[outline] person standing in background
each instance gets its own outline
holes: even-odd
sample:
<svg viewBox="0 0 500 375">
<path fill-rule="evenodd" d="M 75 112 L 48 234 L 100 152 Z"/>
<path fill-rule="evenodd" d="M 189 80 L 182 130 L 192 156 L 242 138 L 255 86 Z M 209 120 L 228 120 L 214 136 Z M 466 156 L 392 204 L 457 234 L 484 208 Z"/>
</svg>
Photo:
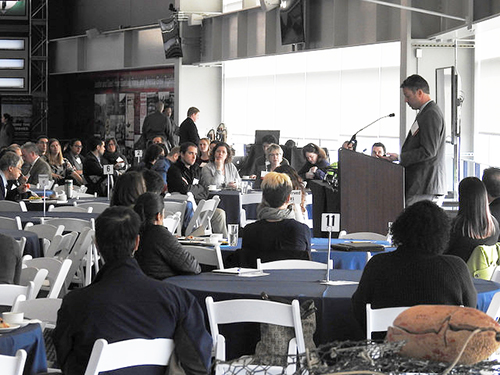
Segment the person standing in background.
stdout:
<svg viewBox="0 0 500 375">
<path fill-rule="evenodd" d="M 405 195 L 406 207 L 418 201 L 428 199 L 434 201 L 443 200 L 446 191 L 445 144 L 446 131 L 443 114 L 437 104 L 431 99 L 429 85 L 423 77 L 415 74 L 407 78 L 401 85 L 405 101 L 411 108 L 418 111 L 416 118 L 401 149 L 401 154 L 387 153 L 387 159 L 393 161 L 400 160 L 400 164 L 405 168 Z"/>
<path fill-rule="evenodd" d="M 142 132 L 146 141 L 146 146 L 157 136 L 162 136 L 168 142 L 167 146 L 170 150 L 169 144 L 174 144 L 173 135 L 171 129 L 170 119 L 162 113 L 164 108 L 164 103 L 159 100 L 156 104 L 156 110 L 145 118 L 143 123 Z"/>
<path fill-rule="evenodd" d="M 180 144 L 187 142 L 191 142 L 195 144 L 195 145 L 199 145 L 200 138 L 196 124 L 196 122 L 199 118 L 200 114 L 200 110 L 195 107 L 190 107 L 187 113 L 187 117 L 180 126 Z"/>
<path fill-rule="evenodd" d="M 11 115 L 7 113 L 4 113 L 1 119 L 0 136 L 0 149 L 7 147 L 13 143 L 15 130 L 13 124 L 13 119 Z"/>
<path fill-rule="evenodd" d="M 173 138 L 173 143 L 171 147 L 172 148 L 176 146 L 179 146 L 180 142 L 179 143 L 180 128 L 175 121 L 173 117 L 173 109 L 170 105 L 165 107 L 164 112 L 165 116 L 170 120 L 171 132 L 173 135 L 172 140 Z"/>
</svg>

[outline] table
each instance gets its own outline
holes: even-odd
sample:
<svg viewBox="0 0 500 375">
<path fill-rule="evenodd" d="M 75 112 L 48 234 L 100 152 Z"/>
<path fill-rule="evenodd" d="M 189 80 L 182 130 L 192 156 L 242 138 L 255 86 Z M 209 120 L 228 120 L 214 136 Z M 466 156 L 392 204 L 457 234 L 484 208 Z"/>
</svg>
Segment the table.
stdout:
<svg viewBox="0 0 500 375">
<path fill-rule="evenodd" d="M 31 222 L 34 224 L 41 224 L 41 217 L 52 218 L 76 218 L 80 219 L 89 220 L 92 218 L 96 219 L 100 215 L 97 213 L 75 212 L 45 212 L 45 217 L 43 213 L 39 211 L 37 212 L 32 211 L 24 212 L 4 211 L 0 212 L 0 216 L 12 218 L 19 216 L 21 220 L 23 227 L 25 226 L 27 222 Z"/>
<path fill-rule="evenodd" d="M 366 264 L 366 252 L 357 252 L 333 251 L 330 252 L 330 257 L 333 261 L 335 269 L 362 270 Z M 318 262 L 326 263 L 327 259 L 328 243 L 328 238 L 311 238 L 311 245 L 312 249 L 311 254 L 311 260 Z M 238 245 L 234 247 L 223 245 L 221 249 L 223 257 L 229 256 L 233 251 L 241 247 L 241 238 L 239 238 Z M 332 239 L 331 244 L 346 243 L 352 241 L 351 239 Z M 384 241 L 370 241 L 382 245 L 388 246 L 390 242 Z M 396 249 L 391 247 L 386 247 L 385 251 L 388 252 Z M 372 255 L 376 255 L 378 253 L 372 253 Z"/>
<path fill-rule="evenodd" d="M 9 333 L 0 334 L 0 354 L 9 355 L 14 356 L 17 350 L 22 349 L 26 350 L 27 354 L 27 358 L 23 375 L 34 375 L 38 373 L 47 371 L 47 363 L 45 347 L 42 331 L 39 324 L 31 324 L 17 329 Z"/>
<path fill-rule="evenodd" d="M 199 275 L 174 276 L 164 281 L 184 288 L 191 291 L 206 312 L 205 301 L 206 296 L 212 296 L 215 301 L 238 298 L 260 298 L 260 293 L 265 291 L 269 296 L 285 298 L 291 300 L 296 298 L 302 301 L 313 299 L 316 306 L 317 329 L 314 338 L 317 345 L 323 344 L 336 340 L 363 340 L 365 334 L 355 319 L 351 309 L 351 297 L 357 287 L 362 271 L 356 270 L 333 270 L 330 274 L 330 280 L 337 280 L 354 281 L 356 284 L 330 286 L 320 284 L 319 280 L 325 279 L 326 273 L 322 270 L 269 270 L 269 275 L 251 278 L 238 276 L 213 273 L 203 273 Z M 254 325 L 248 324 L 239 329 L 233 325 L 229 327 L 221 327 L 221 332 L 230 343 L 227 347 L 232 349 L 228 352 L 228 358 L 233 358 L 240 355 L 253 353 L 259 334 Z M 485 280 L 475 279 L 474 284 L 478 292 L 478 309 L 486 311 L 493 295 L 500 290 L 500 284 Z M 245 340 L 237 340 L 240 335 Z"/>
<path fill-rule="evenodd" d="M 18 241 L 21 237 L 26 237 L 26 243 L 23 255 L 30 255 L 34 258 L 41 257 L 43 256 L 43 246 L 37 234 L 29 231 L 9 229 L 0 229 L 0 233 L 12 237 Z"/>
</svg>

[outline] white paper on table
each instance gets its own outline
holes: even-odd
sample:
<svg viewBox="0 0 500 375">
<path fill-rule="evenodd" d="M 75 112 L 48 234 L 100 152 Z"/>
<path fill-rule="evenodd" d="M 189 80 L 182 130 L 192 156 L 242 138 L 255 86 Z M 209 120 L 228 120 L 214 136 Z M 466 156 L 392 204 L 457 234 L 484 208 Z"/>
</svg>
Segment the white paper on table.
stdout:
<svg viewBox="0 0 500 375">
<path fill-rule="evenodd" d="M 339 285 L 337 286 L 346 285 L 355 285 L 360 283 L 356 281 L 340 280 L 331 280 L 329 281 L 325 280 L 321 280 L 320 283 L 326 285 Z"/>
</svg>

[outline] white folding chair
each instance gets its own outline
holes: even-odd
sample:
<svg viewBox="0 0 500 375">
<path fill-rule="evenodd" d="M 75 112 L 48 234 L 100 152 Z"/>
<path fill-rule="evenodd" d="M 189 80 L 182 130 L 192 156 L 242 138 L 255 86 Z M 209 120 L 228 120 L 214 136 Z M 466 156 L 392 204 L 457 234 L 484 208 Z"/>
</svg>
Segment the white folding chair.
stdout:
<svg viewBox="0 0 500 375">
<path fill-rule="evenodd" d="M 176 214 L 166 216 L 164 217 L 163 224 L 169 231 L 170 233 L 175 234 L 175 232 L 179 226 L 180 222 L 181 224 L 181 213 L 179 212 L 174 213 Z"/>
<path fill-rule="evenodd" d="M 26 301 L 34 298 L 33 294 L 34 286 L 33 281 L 29 281 L 27 286 L 14 285 L 10 284 L 0 284 L 0 305 L 7 306 L 12 306 L 14 303 L 17 296 L 22 295 L 26 296 Z"/>
<path fill-rule="evenodd" d="M 18 240 L 14 240 L 18 243 L 20 251 L 21 257 L 24 253 L 24 251 L 26 244 L 27 240 L 26 237 L 22 237 Z"/>
<path fill-rule="evenodd" d="M 22 224 L 21 220 L 19 216 L 16 216 L 14 219 L 6 217 L 1 217 L 0 215 L 0 229 L 19 230 L 23 230 Z"/>
<path fill-rule="evenodd" d="M 500 283 L 500 268 L 498 265 L 493 272 L 490 280 L 496 282 L 496 283 Z"/>
<path fill-rule="evenodd" d="M 37 234 L 39 238 L 43 240 L 43 246 L 44 256 L 47 256 L 47 252 L 53 240 L 56 235 L 62 235 L 64 231 L 64 226 L 62 225 L 56 226 L 48 224 L 41 224 L 33 225 L 32 223 L 28 223 L 25 227 L 24 230 L 32 232 Z"/>
<path fill-rule="evenodd" d="M 23 286 L 27 286 L 31 280 L 33 283 L 33 298 L 37 297 L 43 284 L 49 273 L 47 269 L 43 268 L 31 267 L 25 267 L 27 268 L 22 268 L 20 277 L 20 281 L 19 285 Z"/>
<path fill-rule="evenodd" d="M 45 254 L 45 257 L 55 257 L 61 260 L 66 259 L 71 251 L 79 235 L 79 232 L 72 231 L 63 235 L 55 235 L 50 245 Z"/>
<path fill-rule="evenodd" d="M 327 270 L 327 264 L 325 263 L 318 262 L 306 260 L 296 259 L 291 259 L 274 261 L 262 263 L 260 258 L 257 259 L 257 269 L 263 270 L 280 269 L 314 269 Z"/>
<path fill-rule="evenodd" d="M 7 200 L 3 200 L 1 201 L 0 202 L 0 212 L 6 211 L 15 212 L 27 212 L 27 209 L 26 205 L 23 201 L 17 202 Z"/>
<path fill-rule="evenodd" d="M 380 332 L 387 331 L 394 321 L 397 316 L 404 311 L 409 308 L 408 306 L 404 307 L 394 307 L 375 309 L 371 309 L 371 304 L 366 304 L 366 335 L 367 339 L 372 339 L 372 332 Z"/>
<path fill-rule="evenodd" d="M 497 292 L 493 297 L 487 310 L 486 314 L 498 321 L 498 319 L 500 316 L 500 292 Z"/>
<path fill-rule="evenodd" d="M 24 371 L 25 364 L 27 356 L 27 352 L 23 349 L 18 349 L 15 356 L 4 355 L 0 355 L 0 368 L 2 368 L 2 375 L 22 375 Z"/>
<path fill-rule="evenodd" d="M 190 253 L 193 257 L 197 259 L 198 263 L 211 266 L 214 266 L 223 271 L 224 267 L 220 247 L 219 245 L 215 244 L 214 245 L 206 246 L 182 245 L 183 249 Z"/>
<path fill-rule="evenodd" d="M 83 269 L 84 262 L 83 261 L 86 254 L 88 261 L 92 247 L 94 230 L 89 228 L 84 228 L 80 234 L 67 259 L 71 259 L 72 263 L 67 275 L 65 282 L 66 290 L 70 285 L 72 281 L 84 286 L 89 285 L 91 281 L 91 276 L 89 278 L 90 266 L 87 260 L 86 265 L 86 273 Z"/>
<path fill-rule="evenodd" d="M 46 287 L 48 290 L 47 298 L 59 298 L 62 289 L 65 285 L 66 278 L 71 267 L 72 260 L 68 259 L 61 260 L 54 258 L 42 257 L 44 258 L 36 258 L 25 261 L 25 265 L 29 267 L 33 267 L 47 270 L 48 273 L 46 277 L 49 283 Z M 66 294 L 66 290 L 64 290 L 62 295 Z"/>
<path fill-rule="evenodd" d="M 92 211 L 93 207 L 89 207 L 71 206 L 60 206 L 56 207 L 53 205 L 49 205 L 48 210 L 48 212 L 65 212 L 86 213 L 92 213 Z"/>
<path fill-rule="evenodd" d="M 225 348 L 225 339 L 219 332 L 218 326 L 222 324 L 226 324 L 242 322 L 250 322 L 274 324 L 280 326 L 293 327 L 295 331 L 295 337 L 290 341 L 288 351 L 288 365 L 286 369 L 286 374 L 293 374 L 296 370 L 296 363 L 299 361 L 294 361 L 294 357 L 305 352 L 305 345 L 300 314 L 300 308 L 298 300 L 293 300 L 291 305 L 272 301 L 265 300 L 237 299 L 214 302 L 212 296 L 207 296 L 206 301 L 207 312 L 214 346 L 215 360 L 226 361 Z M 217 364 L 215 374 L 224 374 L 228 369 L 228 365 L 222 364 Z M 283 373 L 283 367 L 266 367 L 266 373 Z"/>
<path fill-rule="evenodd" d="M 91 207 L 93 213 L 101 213 L 110 206 L 109 203 L 99 202 L 94 202 L 76 203 L 75 201 L 75 206 L 83 208 L 87 208 L 87 209 Z"/>
<path fill-rule="evenodd" d="M 164 201 L 164 213 L 165 217 L 172 215 L 178 212 L 180 212 L 180 216 L 179 220 L 180 224 L 177 228 L 177 235 L 181 236 L 182 234 L 182 224 L 184 221 L 185 214 L 187 205 L 187 197 L 185 201 L 176 202 L 174 201 Z M 175 232 L 170 232 L 173 233 Z"/>
<path fill-rule="evenodd" d="M 154 339 L 130 339 L 109 344 L 105 339 L 98 339 L 94 344 L 88 364 L 84 375 L 97 375 L 100 373 L 128 367 L 144 365 L 150 365 L 167 366 L 174 348 L 174 342 L 172 339 L 160 338 Z"/>
<path fill-rule="evenodd" d="M 24 319 L 37 319 L 43 322 L 43 329 L 48 328 L 54 328 L 57 321 L 57 313 L 62 303 L 62 299 L 56 298 L 41 298 L 29 300 L 27 301 L 23 295 L 17 297 L 13 306 L 12 307 L 11 312 L 24 312 Z"/>
<path fill-rule="evenodd" d="M 188 235 L 192 235 L 194 231 L 200 232 L 201 235 L 208 234 L 212 233 L 210 220 L 212 217 L 220 201 L 220 197 L 216 195 L 212 199 L 206 200 L 201 200 L 198 205 L 186 229 L 185 234 Z"/>
</svg>

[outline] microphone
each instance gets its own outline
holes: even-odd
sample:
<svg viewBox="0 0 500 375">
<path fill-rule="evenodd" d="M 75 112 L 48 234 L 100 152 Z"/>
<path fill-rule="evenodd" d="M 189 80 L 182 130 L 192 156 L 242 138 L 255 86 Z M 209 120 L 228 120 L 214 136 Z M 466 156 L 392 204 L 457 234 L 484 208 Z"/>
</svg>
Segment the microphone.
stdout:
<svg viewBox="0 0 500 375">
<path fill-rule="evenodd" d="M 395 114 L 393 113 L 386 115 L 379 118 L 372 122 L 360 129 L 355 133 L 354 133 L 349 142 L 349 143 L 353 143 L 356 142 L 356 135 L 360 132 L 377 122 L 384 118 L 391 117 L 395 117 Z"/>
</svg>

